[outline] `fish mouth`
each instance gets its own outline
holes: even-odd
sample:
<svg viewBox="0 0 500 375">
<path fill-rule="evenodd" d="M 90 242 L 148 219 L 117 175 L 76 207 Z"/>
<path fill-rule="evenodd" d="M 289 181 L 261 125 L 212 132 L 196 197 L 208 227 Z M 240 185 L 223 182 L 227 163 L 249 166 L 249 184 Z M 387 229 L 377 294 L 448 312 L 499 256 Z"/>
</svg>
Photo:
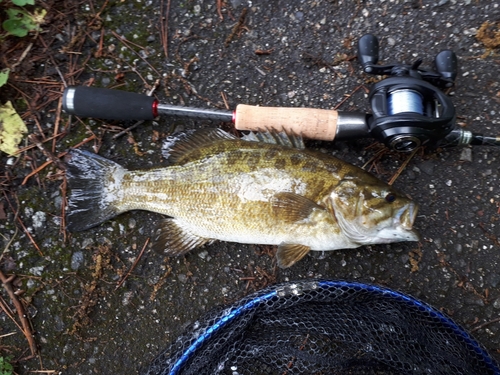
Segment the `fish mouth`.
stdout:
<svg viewBox="0 0 500 375">
<path fill-rule="evenodd" d="M 412 241 L 416 242 L 420 241 L 420 237 L 419 233 L 415 230 L 411 229 L 406 229 L 401 226 L 397 226 L 399 227 L 382 229 L 377 235 L 379 239 L 378 243 L 388 243 L 406 241 Z"/>
<path fill-rule="evenodd" d="M 379 231 L 379 236 L 388 240 L 393 239 L 397 241 L 420 241 L 420 236 L 418 232 L 412 228 L 415 221 L 419 208 L 417 204 L 413 202 L 410 202 L 399 210 L 395 216 L 393 222 L 393 228 L 383 229 L 380 233 Z"/>
<path fill-rule="evenodd" d="M 410 203 L 401 208 L 397 215 L 395 216 L 394 221 L 395 219 L 395 224 L 399 223 L 399 226 L 403 229 L 411 231 L 418 212 L 419 207 L 416 203 L 410 202 Z"/>
</svg>

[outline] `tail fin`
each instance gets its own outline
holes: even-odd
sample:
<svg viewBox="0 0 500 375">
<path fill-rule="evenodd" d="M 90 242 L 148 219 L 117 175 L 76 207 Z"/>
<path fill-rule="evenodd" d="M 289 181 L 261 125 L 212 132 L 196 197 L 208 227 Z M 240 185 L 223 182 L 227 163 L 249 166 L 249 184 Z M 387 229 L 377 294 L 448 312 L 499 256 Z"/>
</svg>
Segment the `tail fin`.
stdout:
<svg viewBox="0 0 500 375">
<path fill-rule="evenodd" d="M 115 204 L 121 195 L 120 188 L 123 176 L 126 171 L 124 168 L 112 161 L 90 152 L 74 149 L 69 152 L 66 161 L 67 166 L 66 175 L 68 186 L 70 190 L 70 194 L 68 204 L 68 211 L 66 217 L 68 231 L 82 231 L 95 226 L 115 216 L 120 213 Z"/>
</svg>

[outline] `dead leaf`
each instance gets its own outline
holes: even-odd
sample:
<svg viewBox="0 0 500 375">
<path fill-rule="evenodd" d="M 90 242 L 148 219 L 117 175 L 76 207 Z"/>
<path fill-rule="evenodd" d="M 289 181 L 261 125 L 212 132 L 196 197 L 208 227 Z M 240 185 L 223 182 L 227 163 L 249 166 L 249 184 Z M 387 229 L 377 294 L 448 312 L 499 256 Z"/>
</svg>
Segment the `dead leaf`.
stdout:
<svg viewBox="0 0 500 375">
<path fill-rule="evenodd" d="M 18 144 L 22 141 L 23 135 L 28 132 L 26 125 L 13 107 L 10 101 L 5 104 L 0 106 L 0 150 L 12 156 L 18 152 Z"/>
</svg>

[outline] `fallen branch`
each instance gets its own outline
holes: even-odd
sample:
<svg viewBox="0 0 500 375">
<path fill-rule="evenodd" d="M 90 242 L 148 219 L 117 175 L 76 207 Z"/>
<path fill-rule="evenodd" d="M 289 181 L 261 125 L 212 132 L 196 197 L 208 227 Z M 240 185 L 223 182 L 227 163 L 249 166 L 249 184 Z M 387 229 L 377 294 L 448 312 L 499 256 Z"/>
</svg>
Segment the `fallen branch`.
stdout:
<svg viewBox="0 0 500 375">
<path fill-rule="evenodd" d="M 137 257 L 129 270 L 125 276 L 120 280 L 115 289 L 116 290 L 122 286 L 125 281 L 130 275 L 135 268 L 142 256 L 148 244 L 150 239 L 148 238 L 144 244 L 142 248 L 142 249 Z"/>
<path fill-rule="evenodd" d="M 233 28 L 231 32 L 226 39 L 223 45 L 227 48 L 234 38 L 240 31 L 240 30 L 244 28 L 244 24 L 246 19 L 246 17 L 248 10 L 247 8 L 244 8 L 241 13 L 238 21 Z"/>
<path fill-rule="evenodd" d="M 19 223 L 24 232 L 27 236 L 40 255 L 44 256 L 43 252 L 41 250 L 33 238 L 30 232 L 28 231 L 23 222 L 12 205 L 10 201 L 7 196 L 6 192 L 4 190 L 4 197 L 15 216 L 15 217 Z"/>
<path fill-rule="evenodd" d="M 496 318 L 496 319 L 491 320 L 481 324 L 471 329 L 470 330 L 471 333 L 483 328 L 488 325 L 495 323 L 500 322 L 500 318 Z"/>
<path fill-rule="evenodd" d="M 8 277 L 5 276 L 1 270 L 0 272 L 0 279 L 16 310 L 21 323 L 22 328 L 21 330 L 25 336 L 28 342 L 30 349 L 31 355 L 24 359 L 29 359 L 35 357 L 37 354 L 37 349 L 33 334 L 31 330 L 31 326 L 26 313 L 23 305 L 12 288 L 11 281 L 15 278 L 15 274 Z"/>
<path fill-rule="evenodd" d="M 38 173 L 49 165 L 53 163 L 52 159 L 46 162 L 36 169 L 27 175 L 24 179 L 21 185 L 25 185 L 27 182 L 29 178 Z M 85 139 L 81 142 L 71 148 L 77 148 L 86 143 L 96 138 L 94 134 L 89 137 Z M 67 154 L 67 152 L 62 152 L 57 155 L 56 159 L 59 160 L 59 159 Z M 61 163 L 60 165 L 64 166 L 65 165 Z M 63 170 L 65 170 L 65 167 L 63 167 Z"/>
<path fill-rule="evenodd" d="M 164 1 L 162 0 L 160 8 L 160 21 L 164 21 L 160 23 L 161 27 L 160 29 L 161 43 L 163 47 L 165 57 L 168 61 L 168 22 L 170 10 L 171 1 L 169 0 L 167 2 L 166 6 L 166 10 L 164 20 L 162 19 L 163 17 Z"/>
<path fill-rule="evenodd" d="M 222 9 L 222 0 L 217 0 L 217 12 L 221 21 L 223 20 Z"/>
<path fill-rule="evenodd" d="M 418 147 L 416 148 L 415 148 L 404 162 L 388 183 L 390 185 L 392 185 L 396 180 L 402 172 L 406 167 L 410 161 L 414 156 L 419 149 L 419 147 Z"/>
</svg>

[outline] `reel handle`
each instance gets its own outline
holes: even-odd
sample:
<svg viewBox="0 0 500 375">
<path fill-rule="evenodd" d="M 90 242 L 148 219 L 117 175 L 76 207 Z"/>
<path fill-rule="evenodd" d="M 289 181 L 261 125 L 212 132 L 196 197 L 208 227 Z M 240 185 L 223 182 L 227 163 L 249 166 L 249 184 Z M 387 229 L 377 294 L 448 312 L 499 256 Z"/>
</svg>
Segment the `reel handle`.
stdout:
<svg viewBox="0 0 500 375">
<path fill-rule="evenodd" d="M 157 112 L 156 108 L 157 102 L 155 98 L 146 95 L 118 90 L 81 86 L 75 87 L 68 87 L 64 90 L 63 97 L 63 108 L 66 113 L 76 115 L 80 117 L 89 117 L 106 119 L 111 120 L 152 120 L 157 116 Z"/>
</svg>

